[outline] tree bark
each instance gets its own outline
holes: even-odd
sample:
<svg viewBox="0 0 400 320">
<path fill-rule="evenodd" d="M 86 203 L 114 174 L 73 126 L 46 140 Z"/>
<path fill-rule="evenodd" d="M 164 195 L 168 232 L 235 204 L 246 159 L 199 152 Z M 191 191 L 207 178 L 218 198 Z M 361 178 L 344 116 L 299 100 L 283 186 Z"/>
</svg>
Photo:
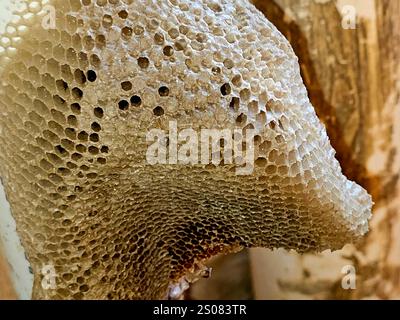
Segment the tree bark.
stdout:
<svg viewBox="0 0 400 320">
<path fill-rule="evenodd" d="M 303 298 L 307 299 L 344 298 L 350 299 L 367 298 L 400 298 L 400 185 L 399 181 L 400 163 L 400 2 L 387 0 L 309 0 L 303 1 L 281 0 L 253 0 L 253 2 L 290 41 L 299 59 L 302 75 L 312 102 L 321 120 L 325 123 L 332 145 L 336 149 L 338 158 L 347 177 L 358 182 L 370 192 L 375 203 L 369 233 L 361 243 L 347 246 L 338 252 L 303 256 L 282 251 L 272 252 L 260 249 L 251 251 L 255 298 Z M 341 287 L 348 264 L 356 269 L 356 290 L 346 290 Z M 345 29 L 347 14 L 354 7 L 357 18 L 355 29 Z"/>
</svg>

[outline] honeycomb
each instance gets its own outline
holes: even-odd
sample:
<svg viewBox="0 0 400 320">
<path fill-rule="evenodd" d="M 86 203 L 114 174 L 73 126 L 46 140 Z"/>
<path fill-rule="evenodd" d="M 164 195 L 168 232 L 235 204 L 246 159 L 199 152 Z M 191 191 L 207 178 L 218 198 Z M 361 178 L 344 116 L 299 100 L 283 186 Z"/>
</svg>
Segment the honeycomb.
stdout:
<svg viewBox="0 0 400 320">
<path fill-rule="evenodd" d="M 17 230 L 34 273 L 33 299 L 158 299 L 174 295 L 188 275 L 198 273 L 204 261 L 217 254 L 233 252 L 245 247 L 283 248 L 306 252 L 341 248 L 344 244 L 356 241 L 367 231 L 372 202 L 366 191 L 343 175 L 324 127 L 319 121 L 309 100 L 300 75 L 297 59 L 288 42 L 253 5 L 244 0 L 156 0 L 46 0 L 22 2 L 0 37 L 0 174 L 17 226 Z M 146 133 L 155 127 L 167 131 L 172 120 L 177 122 L 177 129 L 252 129 L 257 133 L 254 137 L 254 171 L 247 175 L 236 175 L 236 165 L 223 162 L 206 164 L 149 164 L 146 160 Z M 56 287 L 43 288 L 42 266 L 52 264 L 56 272 Z M 54 28 L 45 28 L 43 22 L 52 12 L 49 8 L 54 8 Z"/>
</svg>

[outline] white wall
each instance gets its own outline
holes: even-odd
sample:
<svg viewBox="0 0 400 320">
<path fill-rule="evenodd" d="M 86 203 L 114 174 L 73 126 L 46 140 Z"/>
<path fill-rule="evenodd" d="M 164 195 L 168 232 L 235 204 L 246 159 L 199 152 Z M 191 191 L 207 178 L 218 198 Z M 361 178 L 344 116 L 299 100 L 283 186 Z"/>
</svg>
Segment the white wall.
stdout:
<svg viewBox="0 0 400 320">
<path fill-rule="evenodd" d="M 12 216 L 9 205 L 6 199 L 3 187 L 0 182 L 0 242 L 2 247 L 2 251 L 5 255 L 6 259 L 10 265 L 11 273 L 11 278 L 18 296 L 22 299 L 30 299 L 33 282 L 33 276 L 29 270 L 29 264 L 25 257 L 25 253 L 17 234 L 15 221 Z"/>
</svg>

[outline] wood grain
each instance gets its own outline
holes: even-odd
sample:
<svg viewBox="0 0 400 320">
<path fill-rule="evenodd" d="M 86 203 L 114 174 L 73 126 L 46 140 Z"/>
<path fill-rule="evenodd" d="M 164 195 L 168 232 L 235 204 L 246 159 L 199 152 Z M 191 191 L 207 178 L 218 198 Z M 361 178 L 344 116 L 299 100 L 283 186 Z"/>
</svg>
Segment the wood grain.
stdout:
<svg viewBox="0 0 400 320">
<path fill-rule="evenodd" d="M 17 298 L 14 290 L 9 277 L 9 267 L 0 250 L 0 300 L 6 300 L 15 299 Z"/>
</svg>

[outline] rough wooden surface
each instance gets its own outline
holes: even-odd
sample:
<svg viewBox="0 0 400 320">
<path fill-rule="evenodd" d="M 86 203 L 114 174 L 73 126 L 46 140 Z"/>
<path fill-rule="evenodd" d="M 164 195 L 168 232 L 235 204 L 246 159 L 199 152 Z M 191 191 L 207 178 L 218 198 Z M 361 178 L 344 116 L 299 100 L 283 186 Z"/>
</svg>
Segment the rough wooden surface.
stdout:
<svg viewBox="0 0 400 320">
<path fill-rule="evenodd" d="M 16 297 L 15 293 L 8 276 L 9 272 L 9 267 L 5 260 L 2 256 L 1 249 L 0 251 L 0 300 L 3 300 L 16 299 Z"/>
<path fill-rule="evenodd" d="M 349 246 L 333 254 L 308 255 L 302 256 L 280 252 L 252 251 L 252 264 L 255 275 L 261 275 L 269 269 L 271 276 L 261 281 L 256 277 L 254 283 L 257 298 L 383 298 L 400 298 L 400 203 L 399 199 L 400 145 L 400 1 L 382 0 L 323 0 L 294 1 L 288 0 L 252 0 L 256 5 L 278 28 L 289 40 L 299 58 L 302 75 L 308 89 L 310 98 L 319 116 L 327 126 L 327 130 L 345 174 L 368 189 L 375 202 L 370 234 L 358 246 Z M 343 290 L 341 286 L 342 275 L 341 268 L 346 265 L 352 265 L 356 268 L 357 290 Z M 356 29 L 343 29 L 341 11 L 344 5 L 353 5 L 358 15 Z"/>
</svg>

